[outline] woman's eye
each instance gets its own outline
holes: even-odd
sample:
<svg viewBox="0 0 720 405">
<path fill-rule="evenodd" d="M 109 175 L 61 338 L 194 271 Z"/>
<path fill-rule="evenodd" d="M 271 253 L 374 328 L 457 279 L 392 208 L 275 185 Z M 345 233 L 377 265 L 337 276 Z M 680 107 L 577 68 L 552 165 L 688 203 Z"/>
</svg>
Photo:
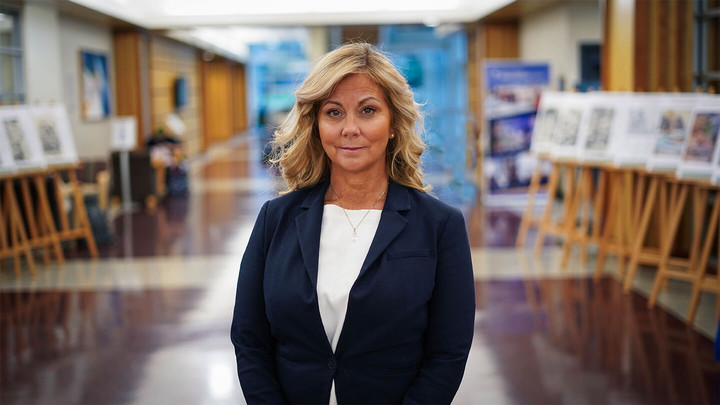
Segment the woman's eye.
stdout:
<svg viewBox="0 0 720 405">
<path fill-rule="evenodd" d="M 335 109 L 332 109 L 330 110 L 329 110 L 325 113 L 330 117 L 338 117 L 342 114 L 341 113 L 339 110 Z"/>
<path fill-rule="evenodd" d="M 365 107 L 360 111 L 365 115 L 369 115 L 375 112 L 376 111 L 375 108 L 371 107 Z"/>
</svg>

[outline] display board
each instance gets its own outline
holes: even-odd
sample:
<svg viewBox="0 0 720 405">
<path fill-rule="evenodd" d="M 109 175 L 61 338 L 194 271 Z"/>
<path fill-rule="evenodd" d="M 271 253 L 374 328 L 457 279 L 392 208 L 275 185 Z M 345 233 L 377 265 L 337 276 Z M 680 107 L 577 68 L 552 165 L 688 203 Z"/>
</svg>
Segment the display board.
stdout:
<svg viewBox="0 0 720 405">
<path fill-rule="evenodd" d="M 669 94 L 660 97 L 660 118 L 657 129 L 658 134 L 646 164 L 647 170 L 651 172 L 663 172 L 676 171 L 682 161 L 690 130 L 693 111 L 696 106 L 702 106 L 699 99 L 706 100 L 704 96 L 693 94 Z"/>
<path fill-rule="evenodd" d="M 715 152 L 714 152 L 712 168 L 713 168 L 713 172 L 711 182 L 714 184 L 720 184 L 720 140 L 716 139 Z"/>
<path fill-rule="evenodd" d="M 48 165 L 76 164 L 78 160 L 77 152 L 71 128 L 67 111 L 63 104 L 47 105 L 35 105 L 31 107 L 33 119 L 36 126 L 42 148 L 44 159 Z"/>
<path fill-rule="evenodd" d="M 645 166 L 653 149 L 659 134 L 658 129 L 661 113 L 661 100 L 656 96 L 645 94 L 634 94 L 624 100 L 619 100 L 622 104 L 618 106 L 619 114 L 617 128 L 617 141 L 613 144 L 612 154 L 614 158 L 614 164 L 619 167 L 628 167 Z"/>
<path fill-rule="evenodd" d="M 20 170 L 41 169 L 45 167 L 46 163 L 39 135 L 33 117 L 31 108 L 27 106 L 22 105 L 20 106 L 6 106 L 0 107 L 0 136 L 3 140 L 1 144 L 8 145 L 10 150 L 14 166 L 13 170 Z"/>
<path fill-rule="evenodd" d="M 614 152 L 617 148 L 617 144 L 621 141 L 620 132 L 621 115 L 627 111 L 622 107 L 626 102 L 629 96 L 624 93 L 588 93 L 588 99 L 587 124 L 580 127 L 579 142 L 579 160 L 584 162 L 601 163 L 612 163 L 614 159 Z"/>
<path fill-rule="evenodd" d="M 677 170 L 676 177 L 683 178 L 695 178 L 708 179 L 712 177 L 713 171 L 714 155 L 717 148 L 719 132 L 720 132 L 720 98 L 708 97 L 699 100 L 696 107 L 693 112 L 690 127 L 690 131 L 683 149 L 682 160 Z"/>
<path fill-rule="evenodd" d="M 523 194 L 529 184 L 538 160 L 530 152 L 539 100 L 542 93 L 549 86 L 549 65 L 545 63 L 527 63 L 515 61 L 487 61 L 483 67 L 484 76 L 483 125 L 483 141 L 488 145 L 483 161 L 483 172 L 491 194 L 502 194 L 507 191 L 514 195 Z"/>
<path fill-rule="evenodd" d="M 530 150 L 537 154 L 548 154 L 552 148 L 553 136 L 558 118 L 559 110 L 562 98 L 564 93 L 552 91 L 546 91 L 542 93 L 534 125 Z"/>
<path fill-rule="evenodd" d="M 581 128 L 587 125 L 588 115 L 589 99 L 586 94 L 580 93 L 569 93 L 562 97 L 559 103 L 558 118 L 552 140 L 552 148 L 550 152 L 552 157 L 562 159 L 577 159 L 579 155 L 579 151 L 582 141 L 580 138 Z"/>
</svg>

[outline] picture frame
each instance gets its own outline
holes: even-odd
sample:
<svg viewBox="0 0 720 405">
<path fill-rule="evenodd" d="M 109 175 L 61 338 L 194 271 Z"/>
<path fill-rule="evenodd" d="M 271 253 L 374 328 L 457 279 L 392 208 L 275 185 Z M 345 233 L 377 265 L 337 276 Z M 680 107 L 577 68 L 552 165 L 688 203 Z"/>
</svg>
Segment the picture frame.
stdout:
<svg viewBox="0 0 720 405">
<path fill-rule="evenodd" d="M 85 50 L 80 50 L 80 64 L 81 108 L 83 119 L 87 121 L 97 121 L 106 119 L 111 115 L 110 96 L 110 85 L 107 56 L 102 53 Z"/>
</svg>

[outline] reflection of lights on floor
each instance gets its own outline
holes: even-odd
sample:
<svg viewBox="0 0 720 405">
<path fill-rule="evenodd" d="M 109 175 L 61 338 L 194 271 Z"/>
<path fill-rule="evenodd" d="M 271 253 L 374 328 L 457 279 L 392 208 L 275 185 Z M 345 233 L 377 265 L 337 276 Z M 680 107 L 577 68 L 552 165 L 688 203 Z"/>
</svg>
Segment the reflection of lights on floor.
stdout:
<svg viewBox="0 0 720 405">
<path fill-rule="evenodd" d="M 234 370 L 226 364 L 213 363 L 215 364 L 210 364 L 207 375 L 208 381 L 208 385 L 211 397 L 215 400 L 222 400 L 230 398 L 231 394 L 232 394 L 235 376 Z"/>
</svg>

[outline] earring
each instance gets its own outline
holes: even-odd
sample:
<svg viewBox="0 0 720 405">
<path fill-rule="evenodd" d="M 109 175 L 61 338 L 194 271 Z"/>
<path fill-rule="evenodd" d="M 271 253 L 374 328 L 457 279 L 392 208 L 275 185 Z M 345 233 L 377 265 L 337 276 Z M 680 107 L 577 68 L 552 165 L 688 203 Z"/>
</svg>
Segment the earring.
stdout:
<svg viewBox="0 0 720 405">
<path fill-rule="evenodd" d="M 390 134 L 390 139 L 394 139 L 395 135 L 396 134 Z"/>
</svg>

